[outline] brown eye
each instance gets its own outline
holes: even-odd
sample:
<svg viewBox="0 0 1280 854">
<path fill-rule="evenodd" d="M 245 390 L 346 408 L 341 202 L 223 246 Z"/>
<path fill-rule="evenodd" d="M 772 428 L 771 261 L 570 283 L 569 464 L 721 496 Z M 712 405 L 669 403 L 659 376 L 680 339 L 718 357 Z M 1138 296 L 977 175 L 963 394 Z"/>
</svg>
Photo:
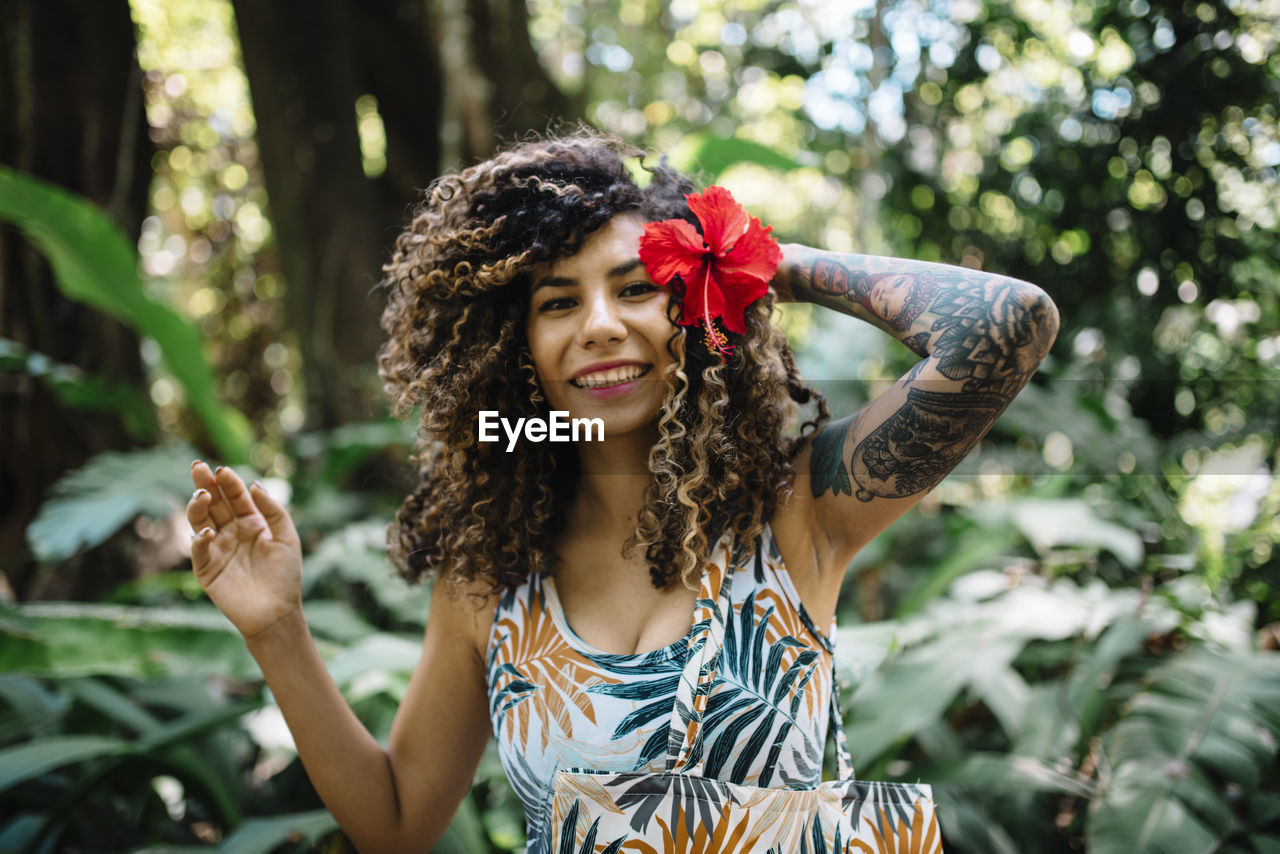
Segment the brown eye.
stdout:
<svg viewBox="0 0 1280 854">
<path fill-rule="evenodd" d="M 570 298 L 564 297 L 547 299 L 536 309 L 540 312 L 548 312 L 562 310 L 572 307 L 573 302 Z"/>
</svg>

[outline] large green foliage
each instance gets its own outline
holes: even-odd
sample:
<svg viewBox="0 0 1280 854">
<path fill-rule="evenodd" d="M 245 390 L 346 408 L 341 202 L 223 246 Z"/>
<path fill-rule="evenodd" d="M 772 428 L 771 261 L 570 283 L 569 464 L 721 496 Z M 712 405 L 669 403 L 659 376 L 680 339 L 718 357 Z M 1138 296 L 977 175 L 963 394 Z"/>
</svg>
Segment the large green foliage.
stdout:
<svg viewBox="0 0 1280 854">
<path fill-rule="evenodd" d="M 0 218 L 17 226 L 46 257 L 65 296 L 100 310 L 157 341 L 166 367 L 184 387 L 190 407 L 199 415 L 209 435 L 223 456 L 232 461 L 247 460 L 249 433 L 247 420 L 238 412 L 220 404 L 212 372 L 203 354 L 203 343 L 196 329 L 167 305 L 147 293 L 139 277 L 137 255 L 122 232 L 106 213 L 88 201 L 35 177 L 0 165 Z"/>
<path fill-rule="evenodd" d="M 1048 842 L 1048 827 L 1083 834 L 1091 851 L 1207 851 L 1234 844 L 1241 851 L 1266 851 L 1280 840 L 1280 825 L 1267 806 L 1280 801 L 1274 789 L 1274 769 L 1280 726 L 1280 656 L 1251 651 L 1251 610 L 1205 601 L 1200 581 L 1190 578 L 1155 597 L 1092 583 L 1014 578 L 995 572 L 976 572 L 908 619 L 843 630 L 839 648 L 862 659 L 869 644 L 858 637 L 870 631 L 884 652 L 880 666 L 857 679 L 849 709 L 848 736 L 863 776 L 929 780 L 934 783 L 949 851 L 1069 850 L 1064 842 Z M 1153 653 L 1152 648 L 1167 641 L 1184 650 Z"/>
</svg>

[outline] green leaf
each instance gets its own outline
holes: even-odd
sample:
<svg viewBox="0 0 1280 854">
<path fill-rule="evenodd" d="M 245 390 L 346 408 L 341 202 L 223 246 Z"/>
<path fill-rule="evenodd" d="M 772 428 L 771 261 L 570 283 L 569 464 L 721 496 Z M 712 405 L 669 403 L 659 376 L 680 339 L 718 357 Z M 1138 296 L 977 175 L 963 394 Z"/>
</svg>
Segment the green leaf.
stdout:
<svg viewBox="0 0 1280 854">
<path fill-rule="evenodd" d="M 411 586 L 397 573 L 387 557 L 385 541 L 387 524 L 385 520 L 366 520 L 347 525 L 324 538 L 315 548 L 308 560 L 309 584 L 303 582 L 307 590 L 318 579 L 330 573 L 336 574 L 346 581 L 365 585 L 378 604 L 404 621 L 424 626 L 432 592 L 429 585 Z"/>
<path fill-rule="evenodd" d="M 952 642 L 936 642 L 909 650 L 885 668 L 870 675 L 857 689 L 850 706 L 847 736 L 858 765 L 868 765 L 892 745 L 939 719 L 961 689 L 973 679 L 977 670 L 1007 667 L 1021 648 L 1020 640 L 987 636 L 972 647 Z"/>
<path fill-rule="evenodd" d="M 45 814 L 23 811 L 10 816 L 5 824 L 0 825 L 0 852 L 25 852 L 29 851 L 33 854 L 53 854 L 57 840 L 47 836 L 39 847 L 35 848 L 30 847 L 45 826 Z"/>
<path fill-rule="evenodd" d="M 322 809 L 270 818 L 256 818 L 247 821 L 223 841 L 219 849 L 220 854 L 271 854 L 278 846 L 288 843 L 295 844 L 299 842 L 314 843 L 338 828 L 337 822 L 327 810 Z"/>
<path fill-rule="evenodd" d="M 60 767 L 100 757 L 118 754 L 130 750 L 129 743 L 119 738 L 91 735 L 68 735 L 47 737 L 0 750 L 0 791 Z"/>
<path fill-rule="evenodd" d="M 736 137 L 720 137 L 708 132 L 695 132 L 685 136 L 682 141 L 671 153 L 672 163 L 684 172 L 701 172 L 713 179 L 719 177 L 732 166 L 741 163 L 749 163 L 785 172 L 801 168 L 800 163 L 762 144 Z"/>
<path fill-rule="evenodd" d="M 1141 564 L 1144 553 L 1142 539 L 1136 532 L 1099 517 L 1083 499 L 1069 499 L 1051 500 L 1022 498 L 1012 508 L 1012 519 L 1025 537 L 1041 555 L 1046 555 L 1054 549 L 1065 546 L 1104 549 L 1110 552 L 1128 568 L 1138 568 Z"/>
<path fill-rule="evenodd" d="M 860 684 L 867 675 L 879 667 L 896 647 L 899 627 L 894 621 L 883 621 L 875 623 L 857 624 L 836 629 L 835 658 L 841 679 L 852 685 Z"/>
<path fill-rule="evenodd" d="M 298 459 L 315 460 L 319 465 L 318 477 L 326 483 L 335 484 L 344 482 L 348 474 L 374 456 L 383 453 L 389 448 L 412 448 L 416 437 L 417 421 L 413 419 L 347 424 L 325 431 L 318 431 L 296 436 L 293 446 Z"/>
<path fill-rule="evenodd" d="M 1280 659 L 1275 654 L 1230 652 L 1194 648 L 1167 661 L 1151 674 L 1148 685 L 1131 700 L 1128 713 L 1104 739 L 1104 753 L 1112 769 L 1102 777 L 1100 795 L 1086 826 L 1089 851 L 1101 854 L 1149 850 L 1179 854 L 1206 854 L 1217 849 L 1239 822 L 1220 792 L 1222 779 L 1247 789 L 1255 788 L 1275 760 L 1280 725 Z"/>
<path fill-rule="evenodd" d="M 257 708 L 257 704 L 234 703 L 205 709 L 194 710 L 176 719 L 155 728 L 137 740 L 136 747 L 142 751 L 157 751 L 200 736 L 233 721 L 237 721 L 246 714 Z"/>
<path fill-rule="evenodd" d="M 1124 615 L 1104 632 L 1089 654 L 1073 670 L 1067 681 L 1067 697 L 1077 714 L 1082 731 L 1090 733 L 1095 731 L 1107 697 L 1107 689 L 1110 685 L 1115 671 L 1122 659 L 1138 651 L 1152 628 L 1147 621 L 1132 615 Z"/>
<path fill-rule="evenodd" d="M 1030 701 L 1030 689 L 1025 679 L 1011 666 L 995 668 L 984 668 L 974 673 L 970 688 L 976 696 L 981 699 L 996 718 L 1007 735 L 1012 739 L 1018 736 L 1027 717 L 1027 711 Z"/>
<path fill-rule="evenodd" d="M 90 677 L 71 679 L 65 683 L 69 693 L 81 703 L 95 710 L 116 724 L 131 730 L 136 734 L 144 736 L 157 728 L 160 724 L 159 720 L 135 701 L 102 680 Z"/>
<path fill-rule="evenodd" d="M 450 823 L 432 851 L 432 854 L 471 854 L 490 850 L 477 808 L 472 798 L 464 798 Z"/>
<path fill-rule="evenodd" d="M 50 563 L 66 559 L 80 551 L 100 544 L 138 516 L 167 517 L 182 506 L 190 491 L 189 467 L 197 453 L 186 443 L 172 442 L 157 447 L 121 452 L 108 452 L 96 455 L 79 468 L 65 475 L 53 486 L 35 518 L 27 527 L 27 537 L 38 561 Z"/>
<path fill-rule="evenodd" d="M 138 386 L 87 373 L 75 365 L 63 364 L 7 338 L 0 337 L 0 371 L 22 372 L 38 379 L 48 388 L 62 405 L 75 409 L 112 412 L 119 416 L 129 435 L 136 440 L 149 442 L 154 441 L 158 431 L 154 405 L 143 389 Z"/>
<path fill-rule="evenodd" d="M 418 662 L 422 649 L 421 639 L 376 632 L 345 649 L 327 663 L 328 670 L 338 686 L 344 685 L 361 675 L 373 671 L 385 671 L 409 675 Z"/>
<path fill-rule="evenodd" d="M 211 604 L 184 608 L 149 608 L 73 603 L 28 603 L 15 608 L 0 607 L 0 672 L 20 671 L 53 676 L 74 676 L 103 674 L 149 679 L 172 674 L 259 677 L 259 671 L 238 633 Z"/>
<path fill-rule="evenodd" d="M 157 341 L 166 367 L 184 388 L 188 404 L 201 419 L 224 460 L 237 463 L 247 460 L 251 433 L 247 419 L 237 411 L 219 403 L 217 383 L 203 353 L 203 341 L 199 331 L 170 308 L 147 295 L 138 276 L 136 254 L 127 237 L 105 212 L 85 199 L 28 174 L 0 165 L 0 219 L 15 224 L 48 260 L 63 295 L 98 309 Z"/>
<path fill-rule="evenodd" d="M 10 744 L 26 737 L 52 734 L 60 724 L 71 704 L 70 698 L 64 693 L 48 689 L 38 680 L 24 674 L 13 673 L 0 675 L 0 698 L 6 706 L 5 713 L 0 719 L 0 744 Z"/>
<path fill-rule="evenodd" d="M 314 634 L 342 643 L 351 643 L 377 630 L 356 609 L 344 601 L 328 599 L 307 600 L 304 604 L 304 614 L 307 625 Z"/>
<path fill-rule="evenodd" d="M 969 529 L 954 544 L 945 558 L 929 571 L 928 575 L 905 596 L 896 611 L 896 617 L 902 617 L 917 611 L 927 602 L 941 595 L 958 578 L 984 565 L 990 566 L 996 558 L 1011 551 L 1016 538 L 1014 529 L 1006 523 L 999 526 L 985 525 Z"/>
<path fill-rule="evenodd" d="M 1072 775 L 1064 774 L 1035 758 L 1010 754 L 974 753 L 965 759 L 952 765 L 935 766 L 930 773 L 929 782 L 964 785 L 1001 793 L 1018 794 L 1027 791 L 1059 793 L 1088 798 L 1094 795 L 1094 787 Z"/>
<path fill-rule="evenodd" d="M 959 850 L 992 854 L 1026 854 L 1026 848 L 1014 840 L 1004 828 L 1004 822 L 987 810 L 982 801 L 946 798 L 942 789 L 934 792 L 938 803 L 937 814 L 939 823 L 949 844 L 946 850 Z"/>
</svg>

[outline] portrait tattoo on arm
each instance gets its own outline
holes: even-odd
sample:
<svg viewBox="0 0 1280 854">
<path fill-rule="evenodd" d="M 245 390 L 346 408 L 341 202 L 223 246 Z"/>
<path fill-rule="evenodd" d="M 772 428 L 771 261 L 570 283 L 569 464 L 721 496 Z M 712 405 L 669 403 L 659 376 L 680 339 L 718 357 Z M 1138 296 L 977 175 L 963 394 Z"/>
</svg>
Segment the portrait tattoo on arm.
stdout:
<svg viewBox="0 0 1280 854">
<path fill-rule="evenodd" d="M 811 487 L 814 498 L 827 493 L 853 495 L 865 503 L 877 497 L 901 498 L 933 489 L 968 453 L 1034 373 L 1056 334 L 1056 321 L 1043 301 L 1029 297 L 1025 284 L 998 276 L 960 271 L 949 287 L 934 281 L 914 284 L 905 303 L 914 312 L 904 329 L 923 314 L 932 319 L 928 332 L 916 333 L 924 343 L 937 337 L 929 355 L 940 374 L 961 384 L 957 391 L 934 391 L 912 384 L 928 360 L 922 360 L 908 373 L 906 402 L 859 441 L 846 463 L 842 457 L 846 436 L 857 427 L 857 416 L 826 425 L 813 439 L 810 461 Z M 926 308 L 911 298 L 918 292 L 932 298 Z"/>
<path fill-rule="evenodd" d="M 865 272 L 851 269 L 847 266 L 833 259 L 819 258 L 814 262 L 812 270 L 812 289 L 818 294 L 861 301 L 865 301 L 871 292 L 871 277 Z"/>
</svg>

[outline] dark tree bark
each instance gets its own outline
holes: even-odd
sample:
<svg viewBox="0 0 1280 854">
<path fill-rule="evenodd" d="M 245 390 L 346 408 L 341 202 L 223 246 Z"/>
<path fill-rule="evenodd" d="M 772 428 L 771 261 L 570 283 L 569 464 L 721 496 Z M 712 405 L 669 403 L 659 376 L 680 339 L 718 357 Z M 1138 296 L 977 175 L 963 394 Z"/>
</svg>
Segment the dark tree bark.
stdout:
<svg viewBox="0 0 1280 854">
<path fill-rule="evenodd" d="M 551 119 L 576 118 L 582 111 L 559 92 L 540 66 L 528 36 L 525 0 L 458 0 L 456 9 L 471 18 L 461 26 L 440 0 L 319 0 L 305 5 L 233 0 L 257 124 L 271 214 L 287 288 L 288 323 L 297 335 L 306 366 L 307 427 L 321 429 L 369 419 L 386 409 L 374 358 L 384 336 L 377 323 L 382 300 L 369 296 L 394 240 L 421 192 L 440 172 L 446 137 L 453 132 L 462 138 L 450 147 L 466 162 L 491 154 L 498 139 L 546 128 Z M 376 180 L 363 175 L 354 103 L 364 93 L 376 96 L 387 135 L 387 170 Z M 444 41 L 460 30 L 471 34 L 464 51 L 443 51 Z M 453 92 L 453 114 L 446 113 L 446 91 Z M 446 53 L 464 58 L 446 63 Z"/>
<path fill-rule="evenodd" d="M 583 113 L 583 104 L 560 91 L 541 66 L 528 34 L 528 12 L 525 0 L 467 0 L 472 63 L 479 74 L 484 95 L 480 113 L 486 121 L 471 122 L 467 154 L 474 158 L 486 157 L 500 140 L 508 140 L 530 130 L 542 131 L 561 121 L 576 121 Z"/>
<path fill-rule="evenodd" d="M 147 135 L 133 25 L 127 0 L 11 0 L 0 8 L 0 161 L 75 191 L 107 209 L 135 241 L 145 212 L 152 148 Z M 37 379 L 14 373 L 0 373 L 0 566 L 18 598 L 93 598 L 132 574 L 130 534 L 121 534 L 88 554 L 42 571 L 28 551 L 24 533 L 52 482 L 96 454 L 133 445 L 116 415 L 64 409 Z M 120 382 L 141 386 L 145 379 L 136 333 L 99 312 L 62 296 L 43 257 L 11 227 L 0 227 L 0 335 L 60 361 Z"/>
<path fill-rule="evenodd" d="M 358 40 L 354 36 L 354 5 L 344 0 L 318 0 L 304 5 L 235 0 L 234 6 L 255 116 L 272 221 L 282 268 L 287 280 L 287 323 L 296 332 L 304 361 L 308 428 L 322 429 L 374 417 L 377 386 L 359 378 L 367 374 L 380 339 L 377 305 L 368 292 L 376 282 L 383 249 L 381 226 L 390 213 L 363 171 L 354 104 L 362 90 L 357 81 Z"/>
</svg>

